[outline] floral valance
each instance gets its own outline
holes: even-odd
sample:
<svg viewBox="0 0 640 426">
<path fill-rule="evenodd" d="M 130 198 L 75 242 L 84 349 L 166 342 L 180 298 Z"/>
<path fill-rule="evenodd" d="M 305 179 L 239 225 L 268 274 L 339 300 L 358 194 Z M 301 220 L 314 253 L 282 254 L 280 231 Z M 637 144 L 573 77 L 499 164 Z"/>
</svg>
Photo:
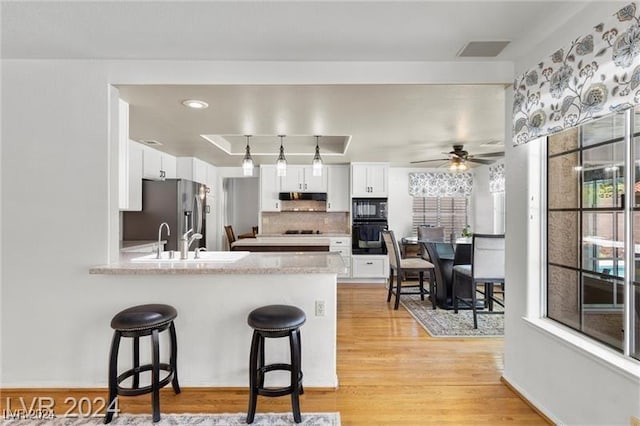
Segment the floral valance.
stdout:
<svg viewBox="0 0 640 426">
<path fill-rule="evenodd" d="M 618 111 L 640 103 L 640 22 L 637 5 L 634 1 L 601 23 L 595 25 L 589 33 L 575 39 L 568 45 L 555 51 L 550 57 L 543 60 L 535 67 L 526 72 L 514 82 L 513 125 L 513 139 L 516 146 L 539 137 L 548 135 L 586 122 L 614 111 Z"/>
<path fill-rule="evenodd" d="M 503 163 L 499 164 L 493 165 L 489 167 L 489 188 L 491 193 L 505 192 L 505 167 Z"/>
<path fill-rule="evenodd" d="M 419 197 L 467 197 L 471 196 L 473 183 L 473 178 L 471 173 L 423 172 L 419 173 L 409 173 L 409 195 Z"/>
</svg>

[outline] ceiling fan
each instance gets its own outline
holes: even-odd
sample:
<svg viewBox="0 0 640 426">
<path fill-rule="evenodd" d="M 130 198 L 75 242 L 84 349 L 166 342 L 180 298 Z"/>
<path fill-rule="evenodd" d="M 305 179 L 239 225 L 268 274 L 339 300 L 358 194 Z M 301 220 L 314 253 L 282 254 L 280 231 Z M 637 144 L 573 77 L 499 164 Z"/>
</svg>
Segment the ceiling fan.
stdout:
<svg viewBox="0 0 640 426">
<path fill-rule="evenodd" d="M 467 162 L 481 164 L 491 164 L 495 162 L 497 158 L 504 156 L 504 152 L 496 152 L 473 155 L 471 155 L 465 150 L 463 145 L 453 145 L 453 150 L 447 153 L 442 153 L 449 155 L 449 158 L 445 158 L 430 160 L 412 161 L 411 164 L 448 161 L 450 170 L 467 170 Z M 477 158 L 479 157 L 488 157 L 487 159 Z"/>
</svg>

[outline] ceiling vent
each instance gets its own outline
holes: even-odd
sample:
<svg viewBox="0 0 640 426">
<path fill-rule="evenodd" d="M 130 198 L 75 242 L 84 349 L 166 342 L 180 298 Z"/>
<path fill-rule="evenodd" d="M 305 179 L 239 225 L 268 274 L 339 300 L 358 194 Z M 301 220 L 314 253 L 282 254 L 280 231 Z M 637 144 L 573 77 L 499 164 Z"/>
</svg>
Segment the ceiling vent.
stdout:
<svg viewBox="0 0 640 426">
<path fill-rule="evenodd" d="M 156 140 L 140 140 L 141 143 L 151 146 L 159 146 L 163 145 L 162 143 Z"/>
<path fill-rule="evenodd" d="M 462 57 L 495 57 L 500 54 L 505 47 L 509 44 L 509 41 L 471 41 L 458 52 L 457 56 Z"/>
</svg>

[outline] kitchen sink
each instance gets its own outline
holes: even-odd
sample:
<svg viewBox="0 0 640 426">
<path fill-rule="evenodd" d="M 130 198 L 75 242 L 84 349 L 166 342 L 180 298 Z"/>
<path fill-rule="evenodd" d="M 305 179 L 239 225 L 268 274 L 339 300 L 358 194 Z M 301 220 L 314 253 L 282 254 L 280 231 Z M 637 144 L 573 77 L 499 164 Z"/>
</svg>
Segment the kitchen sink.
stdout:
<svg viewBox="0 0 640 426">
<path fill-rule="evenodd" d="M 230 263 L 240 260 L 251 253 L 248 251 L 200 251 L 198 259 L 195 259 L 195 251 L 189 251 L 187 259 L 180 259 L 180 252 L 174 252 L 174 258 L 170 258 L 170 251 L 161 252 L 161 258 L 158 260 L 156 253 L 151 254 L 131 259 L 131 262 L 187 262 L 191 263 L 204 262 L 219 262 Z"/>
</svg>

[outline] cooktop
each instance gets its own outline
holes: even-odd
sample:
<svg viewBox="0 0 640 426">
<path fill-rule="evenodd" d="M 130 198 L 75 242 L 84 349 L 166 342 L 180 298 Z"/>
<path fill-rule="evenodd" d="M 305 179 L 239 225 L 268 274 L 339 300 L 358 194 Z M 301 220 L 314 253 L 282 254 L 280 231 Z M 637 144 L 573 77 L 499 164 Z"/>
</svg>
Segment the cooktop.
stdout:
<svg viewBox="0 0 640 426">
<path fill-rule="evenodd" d="M 288 234 L 319 234 L 322 233 L 318 230 L 287 230 L 283 233 Z"/>
</svg>

